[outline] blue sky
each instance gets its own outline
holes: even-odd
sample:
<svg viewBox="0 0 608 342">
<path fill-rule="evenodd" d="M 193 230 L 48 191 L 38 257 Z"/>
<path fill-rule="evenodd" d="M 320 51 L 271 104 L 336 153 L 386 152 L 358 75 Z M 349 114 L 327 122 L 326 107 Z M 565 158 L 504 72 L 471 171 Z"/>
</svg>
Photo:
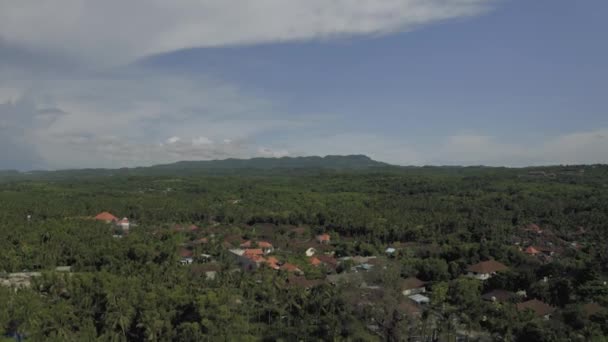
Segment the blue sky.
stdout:
<svg viewBox="0 0 608 342">
<path fill-rule="evenodd" d="M 287 2 L 267 1 L 259 8 L 236 1 L 228 5 L 206 0 L 204 9 L 189 0 L 169 14 L 144 6 L 142 13 L 149 11 L 150 22 L 134 26 L 157 31 L 146 34 L 119 23 L 133 19 L 118 2 L 111 1 L 101 12 L 118 15 L 118 28 L 107 27 L 102 20 L 90 24 L 84 9 L 67 16 L 69 25 L 93 35 L 66 33 L 66 28 L 53 22 L 62 19 L 60 13 L 45 24 L 54 35 L 45 38 L 18 24 L 0 26 L 0 71 L 5 76 L 0 83 L 0 141 L 11 149 L 1 152 L 0 168 L 51 168 L 99 166 L 110 167 L 143 165 L 187 159 L 210 159 L 236 157 L 365 153 L 376 159 L 405 165 L 444 164 L 528 165 L 608 162 L 608 45 L 606 41 L 608 4 L 604 1 L 522 0 L 343 1 L 310 2 L 310 8 L 296 1 L 286 7 Z M 13 11 L 11 16 L 36 16 L 41 9 L 34 5 Z M 174 24 L 179 30 L 161 28 L 166 21 Z M 217 15 L 193 15 L 198 11 Z"/>
</svg>

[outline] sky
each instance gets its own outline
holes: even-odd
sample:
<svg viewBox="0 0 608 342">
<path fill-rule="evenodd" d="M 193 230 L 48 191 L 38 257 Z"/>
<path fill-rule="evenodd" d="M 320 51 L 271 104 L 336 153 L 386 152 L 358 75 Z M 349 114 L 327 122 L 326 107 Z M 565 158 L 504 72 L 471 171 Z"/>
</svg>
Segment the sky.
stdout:
<svg viewBox="0 0 608 342">
<path fill-rule="evenodd" d="M 470 165 L 515 166 L 559 164 L 608 163 L 608 46 L 606 42 L 608 2 L 601 0 L 254 0 L 128 0 L 60 0 L 49 2 L 22 0 L 0 2 L 0 169 L 47 169 L 142 166 L 186 160 L 343 154 L 365 154 L 378 160 L 401 165 Z"/>
</svg>

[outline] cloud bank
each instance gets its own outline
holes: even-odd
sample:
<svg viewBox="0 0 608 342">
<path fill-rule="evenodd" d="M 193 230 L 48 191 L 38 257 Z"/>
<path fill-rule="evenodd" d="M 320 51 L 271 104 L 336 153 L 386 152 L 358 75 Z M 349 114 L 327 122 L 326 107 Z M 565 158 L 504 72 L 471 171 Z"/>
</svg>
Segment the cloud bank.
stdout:
<svg viewBox="0 0 608 342">
<path fill-rule="evenodd" d="M 155 0 L 106 0 L 102 1 L 86 0 L 69 0 L 49 1 L 22 0 L 0 3 L 0 39 L 30 51 L 46 51 L 52 54 L 70 56 L 106 64 L 118 64 L 149 55 L 196 47 L 213 47 L 230 45 L 317 39 L 324 39 L 362 35 L 375 35 L 408 30 L 439 21 L 476 15 L 486 10 L 492 0 L 296 0 L 183 0 L 177 1 Z"/>
</svg>

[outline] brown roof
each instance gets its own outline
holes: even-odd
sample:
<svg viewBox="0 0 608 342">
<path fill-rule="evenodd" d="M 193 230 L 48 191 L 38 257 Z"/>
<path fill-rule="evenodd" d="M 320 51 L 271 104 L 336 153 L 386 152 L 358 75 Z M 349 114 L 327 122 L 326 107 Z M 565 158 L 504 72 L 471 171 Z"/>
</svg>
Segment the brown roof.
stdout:
<svg viewBox="0 0 608 342">
<path fill-rule="evenodd" d="M 188 249 L 180 249 L 179 252 L 180 257 L 185 258 L 192 257 L 194 255 L 193 251 L 192 251 Z"/>
<path fill-rule="evenodd" d="M 100 213 L 94 217 L 95 220 L 110 221 L 117 221 L 118 219 L 117 217 L 108 212 L 103 212 L 101 213 Z"/>
<path fill-rule="evenodd" d="M 312 280 L 307 279 L 303 276 L 291 276 L 287 278 L 286 282 L 288 286 L 292 286 L 297 287 L 306 288 L 306 289 L 315 287 L 320 285 L 323 284 L 323 280 L 318 279 Z"/>
<path fill-rule="evenodd" d="M 327 265 L 335 268 L 338 264 L 338 262 L 334 257 L 327 255 L 320 254 L 315 257 L 323 263 Z"/>
<path fill-rule="evenodd" d="M 584 313 L 588 316 L 592 316 L 599 312 L 603 309 L 603 307 L 596 303 L 592 302 L 584 305 L 583 305 L 582 309 Z"/>
<path fill-rule="evenodd" d="M 482 295 L 482 299 L 489 301 L 506 302 L 510 300 L 516 296 L 513 292 L 505 290 L 500 289 L 496 289 Z"/>
<path fill-rule="evenodd" d="M 555 308 L 537 299 L 533 299 L 528 301 L 516 304 L 517 310 L 519 311 L 532 310 L 537 316 L 542 317 L 550 314 L 554 312 Z"/>
<path fill-rule="evenodd" d="M 422 311 L 420 307 L 414 302 L 408 299 L 409 300 L 405 300 L 398 304 L 397 309 L 400 313 L 409 316 L 413 317 L 417 317 L 421 315 Z"/>
<path fill-rule="evenodd" d="M 467 268 L 467 271 L 475 273 L 479 273 L 483 274 L 504 271 L 508 269 L 508 267 L 501 263 L 494 260 L 488 260 L 472 265 Z"/>
<path fill-rule="evenodd" d="M 421 280 L 415 277 L 407 277 L 402 283 L 402 290 L 406 290 L 419 288 L 424 287 L 425 283 Z"/>
</svg>

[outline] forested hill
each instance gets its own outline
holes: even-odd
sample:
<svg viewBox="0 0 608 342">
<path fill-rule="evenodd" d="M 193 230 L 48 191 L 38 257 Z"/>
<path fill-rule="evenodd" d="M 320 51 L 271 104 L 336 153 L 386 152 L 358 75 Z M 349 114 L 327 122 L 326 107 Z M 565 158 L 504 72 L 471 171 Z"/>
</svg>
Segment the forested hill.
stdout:
<svg viewBox="0 0 608 342">
<path fill-rule="evenodd" d="M 330 155 L 323 157 L 316 156 L 300 157 L 264 158 L 215 160 L 207 161 L 185 161 L 169 164 L 159 165 L 150 167 L 149 169 L 176 169 L 180 170 L 187 169 L 285 169 L 299 169 L 303 168 L 347 170 L 352 169 L 365 169 L 389 166 L 389 164 L 373 160 L 369 157 L 364 155 L 349 155 L 345 156 L 335 155 Z"/>
<path fill-rule="evenodd" d="M 35 171 L 22 173 L 15 171 L 0 171 L 0 180 L 48 179 L 60 179 L 78 177 L 129 176 L 162 176 L 166 175 L 177 176 L 185 176 L 199 174 L 218 174 L 222 175 L 235 174 L 281 174 L 294 172 L 301 173 L 324 171 L 364 171 L 394 169 L 400 168 L 383 162 L 376 161 L 365 155 L 330 155 L 323 157 L 318 156 L 296 157 L 235 159 L 199 161 L 182 161 L 174 163 L 143 167 L 112 169 L 77 169 L 53 171 Z"/>
</svg>

